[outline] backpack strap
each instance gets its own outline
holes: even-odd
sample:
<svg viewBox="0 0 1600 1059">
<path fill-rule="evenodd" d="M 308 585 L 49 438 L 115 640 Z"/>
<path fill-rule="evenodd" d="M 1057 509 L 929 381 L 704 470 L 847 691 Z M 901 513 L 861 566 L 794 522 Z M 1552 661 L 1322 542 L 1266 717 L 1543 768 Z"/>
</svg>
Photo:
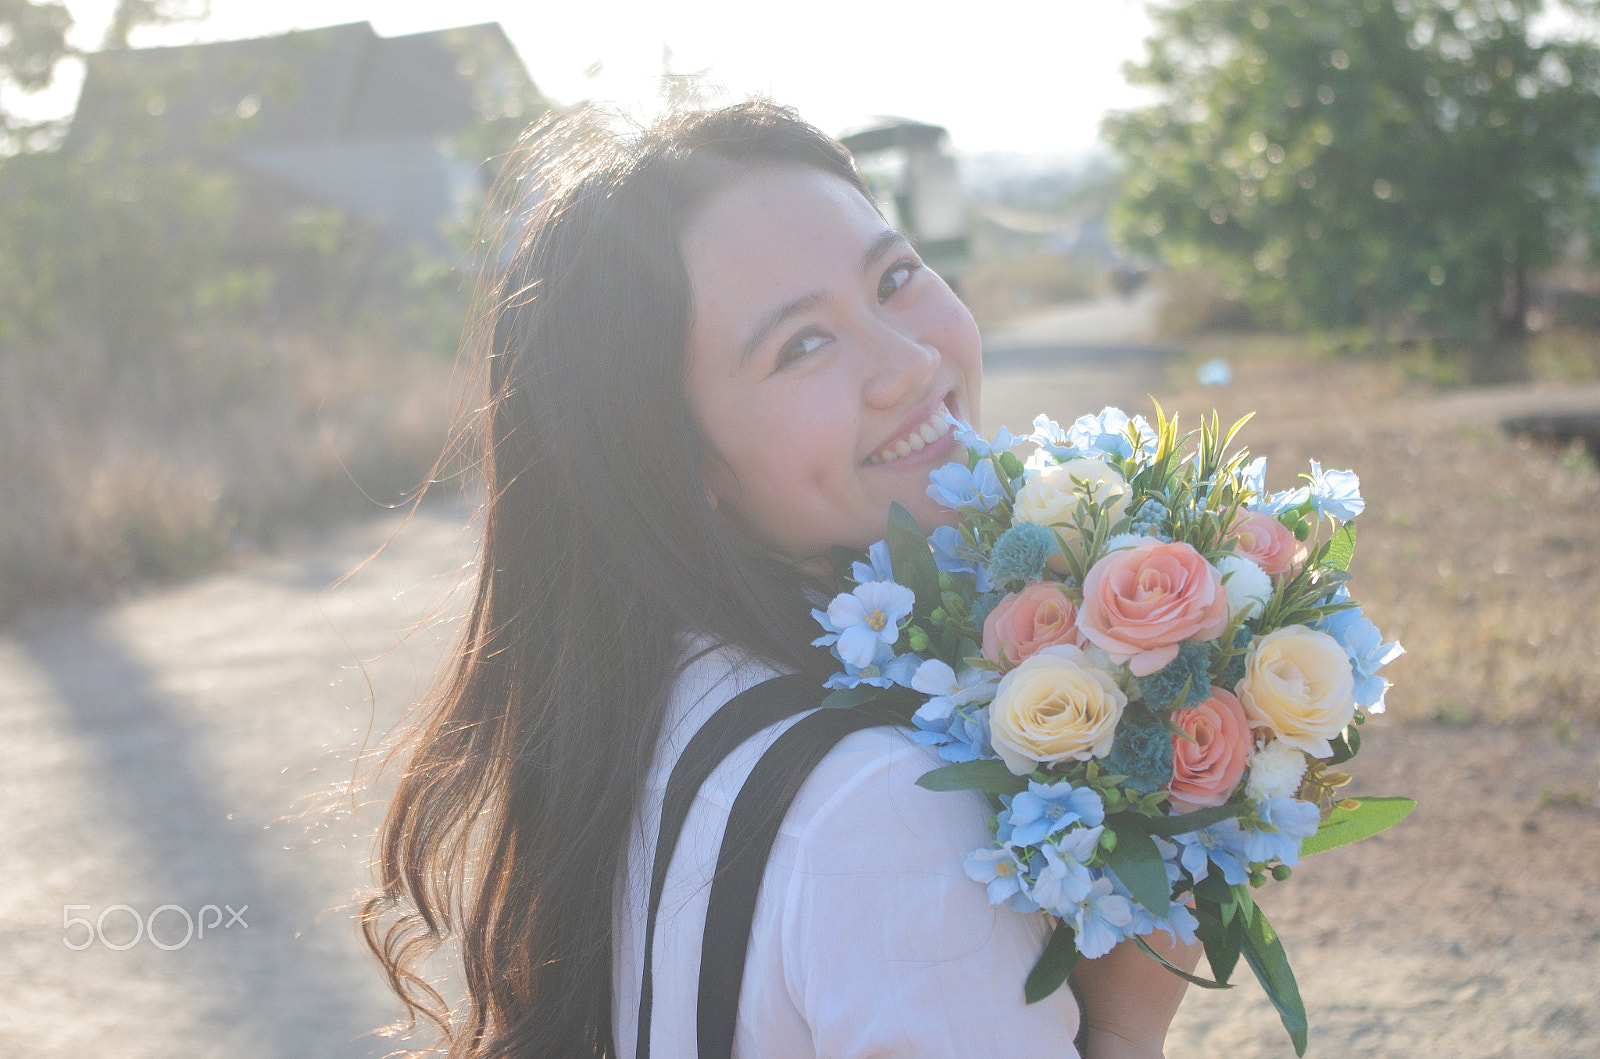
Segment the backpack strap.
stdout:
<svg viewBox="0 0 1600 1059">
<path fill-rule="evenodd" d="M 869 727 L 904 722 L 904 717 L 866 707 L 818 710 L 791 726 L 770 746 L 750 774 L 731 808 L 710 895 L 703 937 L 697 1013 L 699 1059 L 731 1059 L 739 998 L 754 914 L 767 859 L 788 808 L 809 774 L 829 751 L 848 734 Z"/>
<path fill-rule="evenodd" d="M 723 705 L 692 737 L 672 770 L 664 797 L 659 835 L 655 850 L 643 949 L 643 974 L 639 1007 L 636 1059 L 649 1059 L 653 988 L 653 940 L 666 874 L 689 810 L 702 784 L 728 754 L 761 730 L 819 703 L 823 689 L 815 682 L 797 674 L 772 678 L 744 691 Z"/>
</svg>

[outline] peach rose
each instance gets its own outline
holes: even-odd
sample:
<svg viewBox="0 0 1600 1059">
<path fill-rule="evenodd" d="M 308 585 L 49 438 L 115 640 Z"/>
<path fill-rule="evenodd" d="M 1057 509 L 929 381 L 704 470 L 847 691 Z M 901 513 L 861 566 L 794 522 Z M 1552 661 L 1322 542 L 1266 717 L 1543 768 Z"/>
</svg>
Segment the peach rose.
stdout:
<svg viewBox="0 0 1600 1059">
<path fill-rule="evenodd" d="M 990 742 L 1013 774 L 1028 775 L 1038 764 L 1102 757 L 1110 752 L 1128 698 L 1108 672 L 1091 666 L 1082 650 L 1071 645 L 1042 648 L 1002 678 L 989 709 Z"/>
<path fill-rule="evenodd" d="M 1166 666 L 1178 654 L 1178 645 L 1189 640 L 1210 640 L 1220 635 L 1227 624 L 1230 609 L 1220 573 L 1187 543 L 1164 544 L 1154 540 L 1110 553 L 1095 563 L 1086 576 L 1077 621 L 1084 638 L 1107 651 L 1114 661 L 1127 662 L 1134 676 L 1146 676 Z"/>
<path fill-rule="evenodd" d="M 1079 643 L 1080 635 L 1076 625 L 1077 609 L 1066 586 L 1056 582 L 1044 581 L 1029 584 L 1019 592 L 1008 595 L 997 604 L 984 621 L 982 651 L 984 656 L 1006 668 L 1012 668 L 1043 647 Z"/>
<path fill-rule="evenodd" d="M 1256 639 L 1247 653 L 1246 674 L 1234 689 L 1253 726 L 1269 728 L 1280 740 L 1317 758 L 1328 758 L 1332 753 L 1330 740 L 1352 721 L 1354 713 L 1354 678 L 1350 659 L 1344 648 L 1327 633 L 1293 624 Z"/>
<path fill-rule="evenodd" d="M 1235 545 L 1236 554 L 1251 559 L 1270 575 L 1293 574 L 1308 558 L 1308 549 L 1281 521 L 1269 514 L 1253 512 L 1247 513 L 1233 526 L 1230 536 Z"/>
<path fill-rule="evenodd" d="M 1195 809 L 1222 805 L 1238 786 L 1254 747 L 1253 733 L 1248 719 L 1238 699 L 1224 688 L 1212 687 L 1210 697 L 1195 707 L 1175 711 L 1170 718 L 1190 739 L 1173 734 L 1173 776 L 1167 788 L 1172 797 L 1174 809 L 1185 812 Z"/>
</svg>

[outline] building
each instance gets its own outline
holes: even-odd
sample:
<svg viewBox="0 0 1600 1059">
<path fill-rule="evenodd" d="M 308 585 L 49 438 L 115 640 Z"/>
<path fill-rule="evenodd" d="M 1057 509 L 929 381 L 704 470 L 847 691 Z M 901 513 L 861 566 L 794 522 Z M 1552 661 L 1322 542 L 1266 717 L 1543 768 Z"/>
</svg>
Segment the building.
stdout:
<svg viewBox="0 0 1600 1059">
<path fill-rule="evenodd" d="M 244 242 L 271 231 L 279 221 L 305 207 L 337 209 L 394 239 L 443 246 L 445 226 L 468 220 L 485 185 L 483 130 L 498 123 L 520 126 L 545 107 L 538 91 L 498 23 L 387 38 L 379 37 L 368 22 L 360 22 L 258 39 L 110 52 L 90 56 L 79 105 L 62 149 L 89 156 L 110 146 L 222 166 L 237 176 L 244 207 Z"/>
</svg>

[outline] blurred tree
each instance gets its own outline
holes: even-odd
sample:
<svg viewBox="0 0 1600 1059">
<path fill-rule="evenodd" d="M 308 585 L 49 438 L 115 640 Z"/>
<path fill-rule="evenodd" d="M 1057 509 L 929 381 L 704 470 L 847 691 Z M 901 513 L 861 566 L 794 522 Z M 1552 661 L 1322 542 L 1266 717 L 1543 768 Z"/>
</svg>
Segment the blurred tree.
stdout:
<svg viewBox="0 0 1600 1059">
<path fill-rule="evenodd" d="M 57 1 L 0 0 L 0 156 L 13 154 L 23 148 L 37 124 L 24 121 L 11 111 L 6 97 L 14 93 L 28 93 L 48 88 L 60 61 L 74 52 L 65 39 L 73 21 L 65 5 Z"/>
<path fill-rule="evenodd" d="M 128 49 L 130 34 L 139 27 L 200 20 L 209 16 L 210 0 L 118 0 L 102 44 L 104 50 Z"/>
<path fill-rule="evenodd" d="M 1154 9 L 1156 28 L 1143 63 L 1129 66 L 1130 79 L 1156 89 L 1157 104 L 1108 117 L 1105 130 L 1126 168 L 1117 231 L 1131 248 L 1220 274 L 1254 309 L 1292 325 L 1371 324 L 1382 333 L 1404 318 L 1482 350 L 1515 351 L 1523 332 L 1530 277 L 1597 221 L 1595 171 L 1600 143 L 1600 49 L 1585 39 L 1542 39 L 1534 30 L 1547 5 L 1537 0 L 1183 0 Z M 1600 8 L 1593 0 L 1571 0 L 1561 6 L 1592 24 Z"/>
</svg>

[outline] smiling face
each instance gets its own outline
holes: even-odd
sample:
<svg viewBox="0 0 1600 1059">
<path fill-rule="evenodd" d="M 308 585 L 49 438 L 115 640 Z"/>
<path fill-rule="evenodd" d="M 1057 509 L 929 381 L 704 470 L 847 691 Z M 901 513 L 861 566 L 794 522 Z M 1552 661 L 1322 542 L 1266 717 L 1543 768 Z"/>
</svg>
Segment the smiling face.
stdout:
<svg viewBox="0 0 1600 1059">
<path fill-rule="evenodd" d="M 944 412 L 976 422 L 982 361 L 978 331 L 969 313 L 950 289 L 852 186 L 837 177 L 800 166 L 749 170 L 709 198 L 683 237 L 683 253 L 692 291 L 692 321 L 687 353 L 687 389 L 693 411 L 714 452 L 704 470 L 715 501 L 760 540 L 796 561 L 824 558 L 832 544 L 860 549 L 884 536 L 890 503 L 898 500 L 926 529 L 952 516 L 927 496 L 928 472 L 962 453 L 944 420 Z"/>
</svg>

